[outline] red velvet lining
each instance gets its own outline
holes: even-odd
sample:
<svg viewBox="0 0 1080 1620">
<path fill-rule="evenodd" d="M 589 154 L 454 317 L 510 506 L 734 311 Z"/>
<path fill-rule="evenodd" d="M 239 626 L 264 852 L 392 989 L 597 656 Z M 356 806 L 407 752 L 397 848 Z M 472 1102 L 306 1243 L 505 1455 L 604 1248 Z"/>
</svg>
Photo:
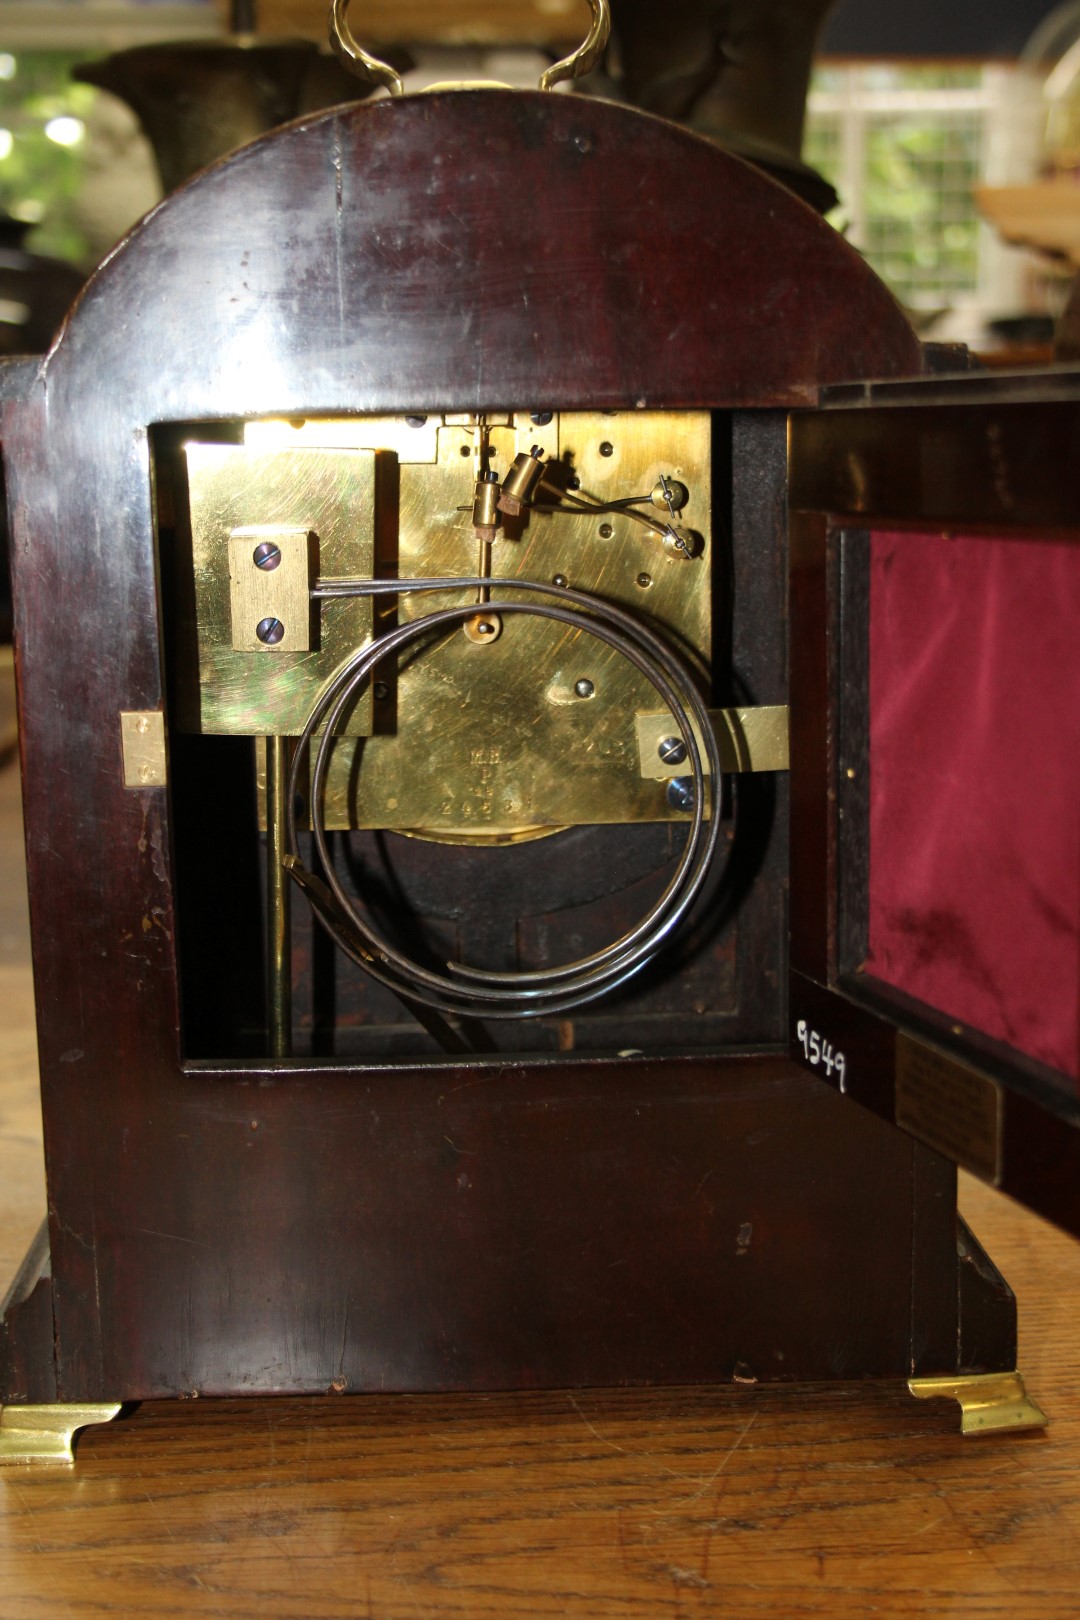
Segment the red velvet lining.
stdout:
<svg viewBox="0 0 1080 1620">
<path fill-rule="evenodd" d="M 868 970 L 885 982 L 1075 1078 L 1080 1078 L 1080 545 L 884 532 L 871 536 L 870 686 L 871 844 Z"/>
</svg>

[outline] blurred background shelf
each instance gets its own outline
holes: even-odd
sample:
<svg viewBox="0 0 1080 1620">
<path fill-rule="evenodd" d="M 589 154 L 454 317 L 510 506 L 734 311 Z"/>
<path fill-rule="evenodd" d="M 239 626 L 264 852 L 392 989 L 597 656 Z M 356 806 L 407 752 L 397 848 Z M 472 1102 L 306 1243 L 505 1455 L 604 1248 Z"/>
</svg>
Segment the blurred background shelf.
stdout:
<svg viewBox="0 0 1080 1620">
<path fill-rule="evenodd" d="M 980 210 L 1006 241 L 1067 260 L 1073 267 L 1080 266 L 1080 183 L 1071 178 L 1059 177 L 1023 185 L 998 187 L 976 186 L 973 193 Z"/>
</svg>

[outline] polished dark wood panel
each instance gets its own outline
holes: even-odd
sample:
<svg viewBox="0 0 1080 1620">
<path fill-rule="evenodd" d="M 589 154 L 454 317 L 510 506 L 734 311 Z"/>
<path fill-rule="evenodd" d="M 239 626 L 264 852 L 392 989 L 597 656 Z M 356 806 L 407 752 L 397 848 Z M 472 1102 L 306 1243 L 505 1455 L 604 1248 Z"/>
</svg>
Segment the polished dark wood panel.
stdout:
<svg viewBox="0 0 1080 1620">
<path fill-rule="evenodd" d="M 834 559 L 829 558 L 827 521 L 817 513 L 794 512 L 790 532 L 790 636 L 791 658 L 790 788 L 792 809 L 790 967 L 826 983 L 833 973 L 836 943 L 836 850 L 830 807 L 836 768 L 836 717 L 832 694 L 834 677 L 836 598 L 829 586 Z"/>
<path fill-rule="evenodd" d="M 851 378 L 919 374 L 922 352 L 899 307 L 856 252 L 813 211 L 750 167 L 680 128 L 608 103 L 537 93 L 482 91 L 428 95 L 343 109 L 298 123 L 216 165 L 166 201 L 95 278 L 48 370 L 50 388 L 64 396 L 85 355 L 116 392 L 115 408 L 126 423 L 323 410 L 479 409 L 533 402 L 567 409 L 762 406 L 813 402 L 819 385 Z M 650 215 L 650 200 L 661 197 L 662 219 Z"/>
<path fill-rule="evenodd" d="M 1080 457 L 1080 379 L 1058 377 L 1042 397 L 1015 398 L 1010 379 L 1002 379 L 995 400 L 983 378 L 939 384 L 945 399 L 932 405 L 924 387 L 884 394 L 882 410 L 837 407 L 799 415 L 793 422 L 791 505 L 797 510 L 825 512 L 877 527 L 950 527 L 960 532 L 998 532 L 1043 539 L 1080 525 L 1080 501 L 1073 479 L 1062 475 Z"/>
<path fill-rule="evenodd" d="M 55 1401 L 57 1396 L 53 1343 L 53 1313 L 47 1224 L 43 1221 L 5 1296 L 0 1302 L 0 1387 L 6 1399 L 46 1403 Z"/>
<path fill-rule="evenodd" d="M 914 1362 L 940 1371 L 955 1356 L 956 1270 L 952 1168 L 803 1078 L 785 1059 L 728 1059 L 723 1064 L 616 1062 L 415 1070 L 187 1073 L 161 1125 L 138 1132 L 141 1159 L 155 1168 L 153 1179 L 129 1171 L 111 1198 L 99 1194 L 94 1296 L 101 1328 L 99 1383 L 60 1389 L 121 1390 L 127 1399 L 172 1393 L 324 1391 L 684 1382 L 711 1378 L 761 1380 L 905 1374 Z M 913 1174 L 926 1184 L 925 1211 L 912 1193 Z M 57 1320 L 71 1307 L 57 1286 Z"/>
<path fill-rule="evenodd" d="M 1034 1217 L 976 1184 L 962 1186 L 964 1212 L 1021 1286 L 1024 1373 L 1052 1421 L 1043 1434 L 964 1440 L 951 1402 L 915 1402 L 895 1383 L 743 1387 L 147 1403 L 118 1423 L 82 1434 L 73 1473 L 0 1469 L 0 1584 L 10 1620 L 111 1619 L 149 1615 L 409 1620 L 491 1617 L 788 1616 L 1023 1616 L 1025 1620 L 1073 1620 L 1080 1573 L 1080 1350 L 1074 1329 L 1080 1294 L 1080 1248 Z"/>
</svg>

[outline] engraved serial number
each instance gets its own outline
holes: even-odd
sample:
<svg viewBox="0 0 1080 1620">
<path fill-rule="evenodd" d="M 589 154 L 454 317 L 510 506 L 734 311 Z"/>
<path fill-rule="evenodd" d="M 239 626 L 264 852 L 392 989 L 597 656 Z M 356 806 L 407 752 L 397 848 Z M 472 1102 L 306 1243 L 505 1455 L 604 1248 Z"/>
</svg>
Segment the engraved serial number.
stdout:
<svg viewBox="0 0 1080 1620">
<path fill-rule="evenodd" d="M 831 1044 L 817 1031 L 809 1028 L 805 1020 L 800 1019 L 797 1024 L 797 1039 L 801 1043 L 806 1060 L 813 1066 L 822 1066 L 827 1076 L 831 1076 L 835 1073 L 840 1089 L 844 1090 L 846 1070 L 846 1061 L 843 1053 L 834 1050 Z"/>
<path fill-rule="evenodd" d="M 492 820 L 495 807 L 495 797 L 498 774 L 497 769 L 501 760 L 501 751 L 499 747 L 475 748 L 470 751 L 470 761 L 473 771 L 472 784 L 476 802 L 463 807 L 463 814 L 470 819 L 474 816 L 481 820 Z"/>
</svg>

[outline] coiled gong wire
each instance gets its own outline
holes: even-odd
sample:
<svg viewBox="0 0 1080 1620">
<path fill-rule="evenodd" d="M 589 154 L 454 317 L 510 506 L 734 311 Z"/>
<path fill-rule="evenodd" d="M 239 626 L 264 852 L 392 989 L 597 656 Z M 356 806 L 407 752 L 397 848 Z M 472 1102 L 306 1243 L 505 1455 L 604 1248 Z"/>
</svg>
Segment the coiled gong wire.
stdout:
<svg viewBox="0 0 1080 1620">
<path fill-rule="evenodd" d="M 685 745 L 694 788 L 688 838 L 664 891 L 636 925 L 606 947 L 569 963 L 538 969 L 497 972 L 450 961 L 445 974 L 421 965 L 384 938 L 342 883 L 329 850 L 323 816 L 325 785 L 337 728 L 376 667 L 414 642 L 477 617 L 477 602 L 431 610 L 386 631 L 354 655 L 328 682 L 315 704 L 294 750 L 287 801 L 287 868 L 302 887 L 321 924 L 345 955 L 400 997 L 452 1016 L 504 1020 L 554 1015 L 596 1000 L 638 974 L 658 953 L 686 915 L 701 888 L 715 853 L 720 830 L 718 812 L 706 819 L 706 768 L 697 737 L 702 739 L 716 807 L 720 802 L 721 770 L 718 749 L 706 707 L 687 668 L 658 635 L 630 613 L 593 594 L 525 579 L 456 578 L 318 581 L 313 595 L 321 600 L 501 587 L 528 594 L 528 600 L 499 600 L 488 612 L 544 618 L 584 632 L 616 650 L 650 682 L 671 714 L 674 726 Z M 296 809 L 302 759 L 312 753 L 309 794 L 310 816 L 315 845 L 332 898 L 319 899 L 320 886 L 299 860 Z M 325 720 L 323 732 L 312 754 L 313 737 Z"/>
</svg>

